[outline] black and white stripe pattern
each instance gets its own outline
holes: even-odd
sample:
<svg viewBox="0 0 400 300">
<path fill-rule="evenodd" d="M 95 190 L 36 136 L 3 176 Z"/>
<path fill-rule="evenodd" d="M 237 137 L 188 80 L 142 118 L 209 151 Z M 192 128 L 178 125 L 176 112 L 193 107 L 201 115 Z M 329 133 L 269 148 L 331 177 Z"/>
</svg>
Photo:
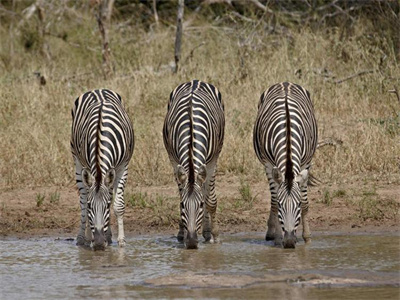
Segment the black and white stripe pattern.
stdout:
<svg viewBox="0 0 400 300">
<path fill-rule="evenodd" d="M 107 235 L 107 241 L 111 244 L 111 228 L 109 228 L 110 214 L 110 204 L 114 198 L 113 205 L 118 224 L 118 242 L 121 247 L 125 244 L 125 239 L 123 226 L 124 202 L 123 196 L 127 175 L 128 164 L 132 156 L 134 145 L 134 136 L 132 124 L 122 105 L 121 97 L 113 91 L 104 89 L 87 92 L 76 99 L 72 112 L 72 124 L 71 147 L 76 169 L 76 180 L 80 195 L 81 215 L 81 226 L 77 240 L 78 244 L 89 244 L 93 240 L 95 248 L 103 248 L 106 243 L 105 234 Z"/>
<path fill-rule="evenodd" d="M 203 235 L 206 241 L 218 242 L 218 233 L 216 221 L 216 215 L 217 199 L 215 193 L 215 171 L 218 157 L 221 151 L 223 143 L 225 122 L 224 115 L 224 108 L 220 92 L 212 85 L 196 80 L 179 85 L 172 91 L 168 105 L 168 109 L 163 128 L 164 145 L 169 155 L 170 161 L 173 166 L 181 197 L 181 219 L 178 240 L 184 241 L 187 248 L 197 248 L 197 233 L 203 222 Z M 207 206 L 204 211 L 204 202 Z"/>
<path fill-rule="evenodd" d="M 293 83 L 283 82 L 272 86 L 261 95 L 258 107 L 258 113 L 254 129 L 253 138 L 255 151 L 258 158 L 265 167 L 269 181 L 271 196 L 271 211 L 268 223 L 267 240 L 275 240 L 275 244 L 281 244 L 283 239 L 283 247 L 295 247 L 296 237 L 296 230 L 302 218 L 303 226 L 303 237 L 306 242 L 310 241 L 310 233 L 307 216 L 308 209 L 307 190 L 308 171 L 311 166 L 311 161 L 317 146 L 317 126 L 312 102 L 308 91 L 302 87 Z"/>
</svg>

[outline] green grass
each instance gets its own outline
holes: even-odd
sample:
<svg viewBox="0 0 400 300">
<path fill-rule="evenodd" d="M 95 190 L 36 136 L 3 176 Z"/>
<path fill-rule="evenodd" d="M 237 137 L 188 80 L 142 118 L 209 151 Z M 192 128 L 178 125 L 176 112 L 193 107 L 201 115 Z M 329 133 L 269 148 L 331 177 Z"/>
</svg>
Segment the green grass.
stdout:
<svg viewBox="0 0 400 300">
<path fill-rule="evenodd" d="M 45 198 L 45 194 L 37 193 L 35 198 L 36 202 L 36 205 L 38 208 L 41 207 L 44 202 Z"/>
<path fill-rule="evenodd" d="M 322 203 L 327 204 L 325 205 L 330 206 L 332 204 L 333 198 L 328 190 L 325 190 L 323 194 Z"/>
<path fill-rule="evenodd" d="M 339 189 L 331 191 L 329 189 L 325 188 L 323 191 L 322 200 L 320 200 L 320 202 L 328 206 L 331 206 L 335 198 L 348 198 L 349 196 L 345 189 Z"/>
<path fill-rule="evenodd" d="M 49 199 L 51 204 L 58 204 L 60 200 L 60 193 L 58 191 L 54 191 L 56 192 L 50 194 L 50 199 Z"/>
<path fill-rule="evenodd" d="M 124 195 L 126 196 L 124 197 L 127 204 L 127 206 L 145 208 L 149 206 L 148 201 L 149 203 L 149 197 L 147 193 L 137 192 L 136 193 Z"/>
</svg>

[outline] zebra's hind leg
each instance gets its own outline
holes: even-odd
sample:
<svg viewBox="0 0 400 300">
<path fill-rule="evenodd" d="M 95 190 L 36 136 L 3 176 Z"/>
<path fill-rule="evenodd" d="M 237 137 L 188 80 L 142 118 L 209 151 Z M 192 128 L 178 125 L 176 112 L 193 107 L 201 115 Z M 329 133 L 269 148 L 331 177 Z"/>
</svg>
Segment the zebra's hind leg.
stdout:
<svg viewBox="0 0 400 300">
<path fill-rule="evenodd" d="M 309 226 L 308 217 L 308 211 L 302 211 L 302 217 L 303 233 L 302 235 L 305 242 L 306 243 L 310 243 L 311 241 L 311 234 Z"/>
<path fill-rule="evenodd" d="M 271 198 L 271 206 L 269 218 L 267 223 L 268 227 L 265 239 L 268 241 L 271 240 L 275 240 L 275 245 L 282 246 L 282 231 L 279 229 L 281 228 L 278 217 L 278 212 L 277 193 L 277 184 L 273 178 L 272 172 L 273 166 L 267 163 L 266 168 L 266 173 L 269 183 L 270 192 Z"/>
<path fill-rule="evenodd" d="M 309 226 L 308 215 L 308 208 L 309 208 L 307 196 L 307 186 L 305 187 L 303 187 L 301 192 L 302 194 L 301 213 L 302 222 L 303 228 L 303 233 L 302 235 L 305 242 L 306 243 L 310 243 L 311 241 L 311 234 Z"/>
<path fill-rule="evenodd" d="M 275 238 L 275 225 L 274 214 L 272 211 L 272 206 L 271 209 L 269 217 L 267 224 L 267 232 L 265 237 L 266 241 L 274 240 Z"/>
<path fill-rule="evenodd" d="M 126 244 L 124 232 L 124 228 L 123 219 L 125 207 L 124 200 L 124 190 L 128 171 L 127 166 L 125 166 L 121 175 L 118 171 L 116 178 L 117 179 L 115 185 L 117 185 L 116 189 L 114 188 L 114 202 L 113 206 L 115 215 L 117 220 L 118 230 L 118 236 L 117 240 L 120 247 L 124 247 Z M 111 229 L 109 226 L 110 236 L 111 240 Z"/>
<path fill-rule="evenodd" d="M 202 234 L 204 238 L 206 243 L 210 242 L 212 238 L 211 231 L 211 226 L 210 215 L 207 209 L 206 209 L 204 214 L 203 225 Z"/>
<path fill-rule="evenodd" d="M 205 196 L 205 212 L 203 222 L 203 236 L 207 242 L 214 243 L 219 243 L 219 228 L 217 222 L 216 216 L 217 204 L 217 199 L 215 191 L 215 175 L 216 163 L 218 156 L 207 166 L 207 177 L 206 181 L 203 186 L 203 192 Z"/>
<path fill-rule="evenodd" d="M 216 214 L 216 207 L 217 209 L 216 205 L 215 207 L 209 209 L 208 207 L 207 210 L 209 210 L 210 219 L 211 231 L 211 237 L 209 241 L 211 243 L 218 243 L 220 242 L 219 237 L 219 227 L 217 223 Z"/>
</svg>

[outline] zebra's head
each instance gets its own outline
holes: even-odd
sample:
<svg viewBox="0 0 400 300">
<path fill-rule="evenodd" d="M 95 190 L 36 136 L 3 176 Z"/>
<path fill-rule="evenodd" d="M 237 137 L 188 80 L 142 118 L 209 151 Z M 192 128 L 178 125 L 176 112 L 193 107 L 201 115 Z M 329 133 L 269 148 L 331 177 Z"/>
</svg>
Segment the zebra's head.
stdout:
<svg viewBox="0 0 400 300">
<path fill-rule="evenodd" d="M 197 232 L 201 229 L 204 212 L 204 200 L 202 190 L 202 186 L 205 181 L 207 172 L 204 164 L 199 169 L 193 180 L 189 180 L 189 177 L 183 166 L 178 165 L 175 174 L 176 180 L 178 184 L 181 198 L 180 208 L 181 216 L 181 221 L 184 227 L 184 244 L 187 249 L 198 249 L 198 241 Z"/>
<path fill-rule="evenodd" d="M 285 178 L 278 168 L 274 168 L 272 173 L 274 181 L 278 184 L 277 196 L 278 208 L 278 219 L 280 223 L 283 234 L 283 248 L 295 248 L 297 240 L 296 235 L 296 231 L 301 219 L 301 189 L 304 184 L 307 184 L 308 176 L 308 170 L 304 170 L 301 172 L 290 182 Z"/>
<path fill-rule="evenodd" d="M 113 186 L 115 178 L 115 173 L 114 169 L 108 170 L 104 177 L 98 182 L 88 169 L 82 169 L 82 179 L 88 193 L 87 196 L 87 218 L 93 237 L 93 246 L 94 250 L 104 250 L 107 243 L 105 234 L 108 230 L 110 218 L 110 207 L 113 195 Z"/>
</svg>

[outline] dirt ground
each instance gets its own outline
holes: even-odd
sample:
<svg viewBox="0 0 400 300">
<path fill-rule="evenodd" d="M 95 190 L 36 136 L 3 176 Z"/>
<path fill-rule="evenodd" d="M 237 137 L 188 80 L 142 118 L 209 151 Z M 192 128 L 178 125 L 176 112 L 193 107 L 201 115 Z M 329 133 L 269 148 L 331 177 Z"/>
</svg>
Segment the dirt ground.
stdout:
<svg viewBox="0 0 400 300">
<path fill-rule="evenodd" d="M 310 213 L 310 227 L 312 231 L 353 232 L 379 232 L 396 231 L 400 229 L 399 215 L 400 201 L 398 185 L 378 183 L 374 184 L 353 183 L 344 186 L 330 185 L 323 184 L 309 189 Z M 75 237 L 78 231 L 80 217 L 79 200 L 76 188 L 72 185 L 60 188 L 54 186 L 50 187 L 32 188 L 17 190 L 5 190 L 0 193 L 0 236 L 30 237 L 34 236 L 55 235 Z M 237 177 L 223 178 L 217 182 L 218 208 L 218 221 L 221 233 L 229 233 L 255 231 L 266 232 L 266 222 L 270 208 L 270 198 L 267 183 L 243 184 Z M 178 229 L 179 205 L 177 187 L 171 183 L 170 185 L 154 187 L 133 187 L 130 192 L 126 191 L 125 196 L 126 207 L 124 222 L 126 236 L 161 233 L 176 233 Z M 114 215 L 112 214 L 112 228 L 115 236 L 117 230 Z M 298 236 L 302 235 L 299 227 Z"/>
</svg>

